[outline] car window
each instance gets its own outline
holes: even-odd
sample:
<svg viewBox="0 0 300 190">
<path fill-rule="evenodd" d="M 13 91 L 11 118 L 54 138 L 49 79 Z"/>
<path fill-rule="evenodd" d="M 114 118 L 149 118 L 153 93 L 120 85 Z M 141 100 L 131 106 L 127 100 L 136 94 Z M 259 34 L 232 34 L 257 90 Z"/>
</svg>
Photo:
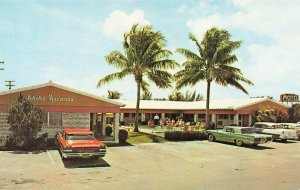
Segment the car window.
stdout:
<svg viewBox="0 0 300 190">
<path fill-rule="evenodd" d="M 260 124 L 254 124 L 254 127 L 257 128 L 261 128 L 264 127 Z"/>
<path fill-rule="evenodd" d="M 233 132 L 233 129 L 231 128 L 225 128 L 225 132 Z"/>
<path fill-rule="evenodd" d="M 254 128 L 243 128 L 242 130 L 241 128 L 241 133 L 244 134 L 249 134 L 254 133 Z"/>
<path fill-rule="evenodd" d="M 95 138 L 93 134 L 67 134 L 66 139 L 67 140 L 95 140 Z"/>
<path fill-rule="evenodd" d="M 283 126 L 281 125 L 273 125 L 272 127 L 275 129 L 283 129 Z"/>
</svg>

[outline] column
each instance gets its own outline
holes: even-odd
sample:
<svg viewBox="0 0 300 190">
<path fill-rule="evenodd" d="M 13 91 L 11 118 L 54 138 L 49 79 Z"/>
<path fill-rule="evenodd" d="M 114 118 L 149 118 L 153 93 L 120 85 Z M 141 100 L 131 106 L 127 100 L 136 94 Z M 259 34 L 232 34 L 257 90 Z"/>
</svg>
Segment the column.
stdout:
<svg viewBox="0 0 300 190">
<path fill-rule="evenodd" d="M 119 143 L 119 137 L 118 139 L 119 133 L 119 113 L 115 113 L 114 116 L 114 136 L 115 142 Z"/>
<path fill-rule="evenodd" d="M 102 113 L 102 135 L 105 135 L 106 121 L 106 113 Z"/>
<path fill-rule="evenodd" d="M 141 122 L 144 122 L 146 120 L 146 116 L 145 113 L 141 113 Z"/>
<path fill-rule="evenodd" d="M 124 113 L 120 113 L 120 121 L 124 121 Z"/>
<path fill-rule="evenodd" d="M 164 120 L 165 118 L 165 113 L 161 113 L 161 119 Z"/>
<path fill-rule="evenodd" d="M 249 114 L 249 126 L 253 125 L 252 124 L 252 116 L 253 115 Z"/>
<path fill-rule="evenodd" d="M 198 120 L 198 114 L 194 114 L 194 122 L 197 122 Z"/>
<path fill-rule="evenodd" d="M 212 114 L 211 117 L 211 121 L 214 122 L 217 126 L 217 122 L 216 124 L 217 121 L 216 118 L 217 120 L 216 115 L 217 114 Z"/>
<path fill-rule="evenodd" d="M 239 114 L 235 114 L 234 117 L 233 125 L 234 124 L 239 125 Z"/>
</svg>

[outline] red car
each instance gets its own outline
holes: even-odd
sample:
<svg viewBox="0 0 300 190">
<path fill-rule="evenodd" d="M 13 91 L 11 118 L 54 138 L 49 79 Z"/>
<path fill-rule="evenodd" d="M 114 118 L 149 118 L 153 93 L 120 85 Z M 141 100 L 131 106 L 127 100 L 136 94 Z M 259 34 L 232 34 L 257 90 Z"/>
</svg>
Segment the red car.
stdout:
<svg viewBox="0 0 300 190">
<path fill-rule="evenodd" d="M 102 142 L 95 139 L 94 133 L 91 131 L 87 129 L 64 129 L 62 133 L 58 133 L 56 138 L 59 150 L 60 150 L 63 159 L 68 158 L 95 158 L 104 157 L 106 153 L 106 145 Z"/>
</svg>

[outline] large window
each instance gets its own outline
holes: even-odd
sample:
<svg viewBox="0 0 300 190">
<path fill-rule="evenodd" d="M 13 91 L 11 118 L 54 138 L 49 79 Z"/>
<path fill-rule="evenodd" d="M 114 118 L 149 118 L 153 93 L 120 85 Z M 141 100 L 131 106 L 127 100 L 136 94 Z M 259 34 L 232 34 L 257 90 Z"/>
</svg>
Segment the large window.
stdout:
<svg viewBox="0 0 300 190">
<path fill-rule="evenodd" d="M 219 114 L 218 117 L 218 119 L 227 120 L 228 120 L 229 116 L 230 115 L 224 114 Z"/>
<path fill-rule="evenodd" d="M 198 114 L 198 119 L 205 119 L 205 114 Z"/>
</svg>

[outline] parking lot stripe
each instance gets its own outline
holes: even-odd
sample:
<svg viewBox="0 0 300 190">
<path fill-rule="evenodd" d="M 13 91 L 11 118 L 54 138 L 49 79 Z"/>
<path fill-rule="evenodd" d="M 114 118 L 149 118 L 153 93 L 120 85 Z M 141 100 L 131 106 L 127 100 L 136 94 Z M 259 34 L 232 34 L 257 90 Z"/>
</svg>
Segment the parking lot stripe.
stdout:
<svg viewBox="0 0 300 190">
<path fill-rule="evenodd" d="M 48 155 L 53 165 L 55 164 L 53 159 L 51 155 L 47 149 L 47 151 Z"/>
</svg>

